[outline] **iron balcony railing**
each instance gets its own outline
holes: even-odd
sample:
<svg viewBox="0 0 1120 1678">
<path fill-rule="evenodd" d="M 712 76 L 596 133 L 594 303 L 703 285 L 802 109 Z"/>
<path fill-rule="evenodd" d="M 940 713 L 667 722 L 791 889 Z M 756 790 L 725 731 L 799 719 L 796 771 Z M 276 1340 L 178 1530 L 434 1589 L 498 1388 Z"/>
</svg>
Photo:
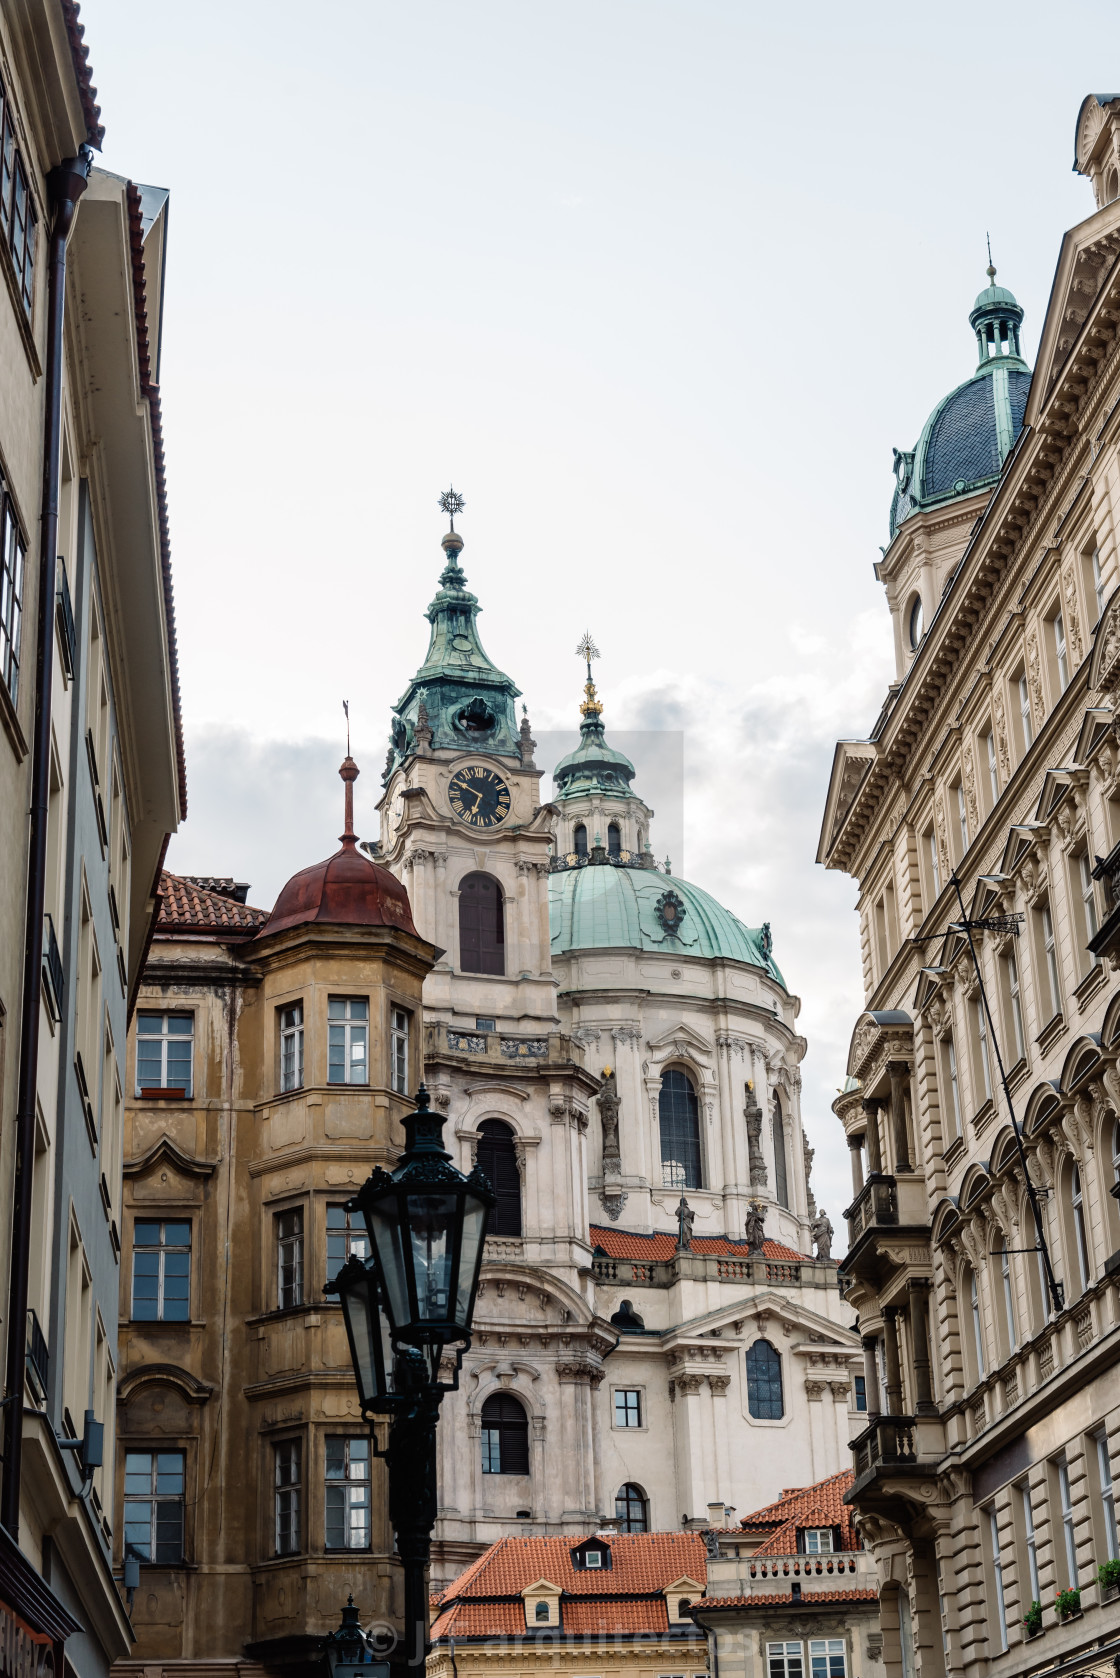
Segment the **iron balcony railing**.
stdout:
<svg viewBox="0 0 1120 1678">
<path fill-rule="evenodd" d="M 52 916 L 47 912 L 44 917 L 45 923 L 44 933 L 43 960 L 50 987 L 54 1000 L 54 1014 L 56 1019 L 61 1019 L 65 992 L 65 974 Z"/>
<path fill-rule="evenodd" d="M 849 1228 L 849 1246 L 854 1245 L 859 1236 L 870 1228 L 878 1226 L 897 1226 L 899 1222 L 898 1201 L 895 1179 L 889 1176 L 877 1175 L 870 1178 L 846 1212 Z"/>
<path fill-rule="evenodd" d="M 41 1402 L 46 1396 L 49 1366 L 49 1348 L 34 1309 L 27 1308 L 27 1342 L 26 1353 L 27 1369 L 35 1395 Z"/>
</svg>

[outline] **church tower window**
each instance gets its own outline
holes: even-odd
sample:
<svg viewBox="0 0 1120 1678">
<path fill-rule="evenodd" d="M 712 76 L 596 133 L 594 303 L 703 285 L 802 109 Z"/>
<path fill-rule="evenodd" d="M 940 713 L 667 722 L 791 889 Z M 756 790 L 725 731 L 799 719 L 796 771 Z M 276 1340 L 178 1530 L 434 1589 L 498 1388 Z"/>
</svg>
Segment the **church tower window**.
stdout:
<svg viewBox="0 0 1120 1678">
<path fill-rule="evenodd" d="M 581 823 L 576 825 L 573 836 L 575 854 L 580 857 L 586 857 L 588 853 L 587 830 L 585 825 Z"/>
<path fill-rule="evenodd" d="M 625 1533 L 644 1532 L 648 1530 L 649 1520 L 648 1502 L 641 1487 L 634 1483 L 625 1483 L 616 1494 L 615 1515 L 619 1525 L 619 1530 Z"/>
<path fill-rule="evenodd" d="M 612 822 L 608 826 L 608 854 L 612 857 L 618 858 L 621 853 L 621 833 L 619 824 Z"/>
<path fill-rule="evenodd" d="M 702 1181 L 698 1101 L 691 1079 L 681 1069 L 671 1068 L 662 1075 L 659 1099 L 659 1114 L 663 1185 L 674 1189 L 701 1188 Z"/>
<path fill-rule="evenodd" d="M 522 1231 L 521 1185 L 513 1134 L 509 1126 L 498 1120 L 485 1120 L 479 1127 L 480 1138 L 477 1151 L 477 1164 L 488 1179 L 497 1197 L 497 1204 L 491 1214 L 488 1230 L 490 1236 L 521 1237 Z"/>
<path fill-rule="evenodd" d="M 505 975 L 503 900 L 499 884 L 491 875 L 469 874 L 460 883 L 459 909 L 460 971 L 496 975 Z"/>
<path fill-rule="evenodd" d="M 780 1098 L 776 1093 L 773 1100 L 772 1129 L 775 1169 L 775 1192 L 779 1205 L 789 1208 L 789 1193 L 786 1152 L 785 1129 Z"/>
<path fill-rule="evenodd" d="M 482 1406 L 482 1473 L 529 1474 L 528 1420 L 524 1409 L 516 1397 L 502 1393 L 491 1395 Z"/>
<path fill-rule="evenodd" d="M 767 1340 L 759 1339 L 749 1348 L 746 1357 L 749 1414 L 755 1419 L 781 1420 L 784 1412 L 781 1360 L 777 1351 Z"/>
</svg>

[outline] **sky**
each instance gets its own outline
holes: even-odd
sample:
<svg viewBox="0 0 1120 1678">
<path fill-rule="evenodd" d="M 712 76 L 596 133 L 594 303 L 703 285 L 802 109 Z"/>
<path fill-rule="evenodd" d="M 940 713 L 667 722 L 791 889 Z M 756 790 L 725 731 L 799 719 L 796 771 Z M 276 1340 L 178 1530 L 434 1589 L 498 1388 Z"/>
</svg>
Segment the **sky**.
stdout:
<svg viewBox="0 0 1120 1678">
<path fill-rule="evenodd" d="M 1090 185 L 1071 172 L 1075 116 L 1084 94 L 1115 82 L 1116 7 L 1068 0 L 1061 16 L 1036 0 L 999 12 L 947 0 L 935 7 L 742 0 L 342 0 L 194 0 L 188 9 L 135 0 L 83 0 L 82 15 L 107 131 L 104 166 L 171 191 L 161 370 L 190 812 L 168 855 L 173 870 L 235 875 L 266 908 L 290 873 L 331 851 L 339 828 L 343 698 L 351 704 L 359 831 L 373 837 L 390 708 L 423 658 L 445 522 L 436 501 L 451 481 L 465 496 L 463 569 L 482 604 L 482 644 L 523 690 L 535 731 L 575 729 L 582 673 L 573 651 L 585 627 L 596 637 L 606 728 L 647 736 L 652 781 L 658 730 L 684 742 L 684 794 L 664 818 L 680 868 L 752 926 L 772 922 L 775 958 L 802 1002 L 804 1127 L 815 1150 L 814 1189 L 836 1223 L 851 1194 L 847 1150 L 831 1108 L 861 1000 L 854 883 L 814 864 L 834 741 L 868 733 L 894 671 L 889 618 L 872 566 L 887 538 L 893 446 L 912 448 L 929 410 L 975 366 L 967 312 L 984 279 L 988 251 L 1025 308 L 1024 351 L 1033 356 L 1063 231 L 1092 212 Z"/>
</svg>

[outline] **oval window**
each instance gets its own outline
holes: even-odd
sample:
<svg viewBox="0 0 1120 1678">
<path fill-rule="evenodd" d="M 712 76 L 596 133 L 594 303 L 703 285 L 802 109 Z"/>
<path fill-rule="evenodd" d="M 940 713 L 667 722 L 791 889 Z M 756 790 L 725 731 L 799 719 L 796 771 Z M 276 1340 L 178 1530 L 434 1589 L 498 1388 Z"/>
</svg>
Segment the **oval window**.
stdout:
<svg viewBox="0 0 1120 1678">
<path fill-rule="evenodd" d="M 908 623 L 910 648 L 916 651 L 921 641 L 924 629 L 924 618 L 922 601 L 920 596 L 916 596 L 911 604 Z"/>
</svg>

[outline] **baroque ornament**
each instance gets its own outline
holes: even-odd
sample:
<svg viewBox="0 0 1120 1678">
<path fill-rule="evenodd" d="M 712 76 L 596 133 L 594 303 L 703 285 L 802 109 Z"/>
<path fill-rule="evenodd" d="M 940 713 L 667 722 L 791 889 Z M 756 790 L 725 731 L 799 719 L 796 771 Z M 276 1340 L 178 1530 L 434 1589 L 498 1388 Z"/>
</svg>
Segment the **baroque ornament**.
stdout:
<svg viewBox="0 0 1120 1678">
<path fill-rule="evenodd" d="M 668 937 L 678 936 L 680 926 L 688 911 L 683 901 L 675 891 L 670 889 L 663 893 L 654 906 L 655 917 Z"/>
</svg>

